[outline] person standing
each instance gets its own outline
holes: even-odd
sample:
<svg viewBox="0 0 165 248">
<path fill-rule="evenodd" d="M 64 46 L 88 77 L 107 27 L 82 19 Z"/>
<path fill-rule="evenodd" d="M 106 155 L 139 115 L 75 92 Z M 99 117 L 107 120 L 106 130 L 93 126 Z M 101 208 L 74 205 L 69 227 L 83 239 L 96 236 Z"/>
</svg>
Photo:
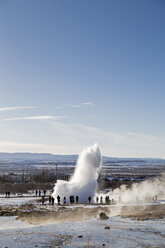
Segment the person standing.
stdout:
<svg viewBox="0 0 165 248">
<path fill-rule="evenodd" d="M 60 205 L 60 196 L 58 194 L 57 199 L 58 205 Z"/>
<path fill-rule="evenodd" d="M 45 199 L 44 194 L 41 199 L 42 203 L 43 206 L 44 204 Z"/>
<path fill-rule="evenodd" d="M 51 200 L 53 206 L 54 204 L 54 197 L 51 197 Z"/>
<path fill-rule="evenodd" d="M 91 196 L 89 196 L 88 199 L 89 204 L 91 204 Z"/>
<path fill-rule="evenodd" d="M 76 196 L 76 204 L 78 204 L 79 198 L 80 197 Z"/>
<path fill-rule="evenodd" d="M 70 204 L 74 204 L 74 196 L 72 194 L 70 197 Z"/>
<path fill-rule="evenodd" d="M 63 204 L 64 205 L 66 205 L 66 197 L 64 195 Z"/>
</svg>

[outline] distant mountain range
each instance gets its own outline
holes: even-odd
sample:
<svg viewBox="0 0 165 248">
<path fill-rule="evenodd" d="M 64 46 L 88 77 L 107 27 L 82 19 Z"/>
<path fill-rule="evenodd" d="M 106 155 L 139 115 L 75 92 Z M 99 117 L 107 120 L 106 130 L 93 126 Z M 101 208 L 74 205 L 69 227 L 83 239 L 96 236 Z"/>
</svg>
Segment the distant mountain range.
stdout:
<svg viewBox="0 0 165 248">
<path fill-rule="evenodd" d="M 49 153 L 4 153 L 0 152 L 0 163 L 40 163 L 57 162 L 61 163 L 60 162 L 64 163 L 67 162 L 71 162 L 73 163 L 77 161 L 78 155 L 56 155 Z M 104 163 L 117 163 L 136 162 L 140 163 L 140 162 L 144 163 L 145 162 L 158 163 L 165 164 L 165 159 L 151 158 L 119 158 L 109 157 L 104 156 L 103 155 L 102 160 Z"/>
</svg>

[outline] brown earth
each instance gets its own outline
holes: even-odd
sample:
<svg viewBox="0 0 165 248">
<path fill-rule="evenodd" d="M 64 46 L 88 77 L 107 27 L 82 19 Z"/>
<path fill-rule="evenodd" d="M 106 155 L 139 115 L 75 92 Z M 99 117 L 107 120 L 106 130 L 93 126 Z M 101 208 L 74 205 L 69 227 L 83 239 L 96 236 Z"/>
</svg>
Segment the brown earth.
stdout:
<svg viewBox="0 0 165 248">
<path fill-rule="evenodd" d="M 131 206 L 127 207 L 127 206 L 122 207 L 120 214 L 120 216 L 126 218 L 130 218 L 138 220 L 143 220 L 158 219 L 165 218 L 165 204 L 160 204 L 156 205 L 152 205 L 144 206 L 146 205 L 135 206 Z"/>
<path fill-rule="evenodd" d="M 60 206 L 58 210 L 56 209 L 52 210 L 47 208 L 43 206 L 37 208 L 37 210 L 35 205 L 29 204 L 30 205 L 17 206 L 13 207 L 1 206 L 0 209 L 0 216 L 18 216 L 21 220 L 35 225 L 40 224 L 52 224 L 58 222 L 64 222 L 79 221 L 88 219 L 93 218 L 98 218 L 100 213 L 103 212 L 109 217 L 114 216 L 120 216 L 124 218 L 129 218 L 139 220 L 145 220 L 165 218 L 165 204 L 147 205 L 125 206 L 119 206 L 115 205 L 107 206 L 106 205 L 100 206 L 95 205 L 91 207 L 85 206 L 86 207 L 78 206 L 72 208 L 64 207 Z"/>
<path fill-rule="evenodd" d="M 95 206 L 91 208 L 85 207 L 78 207 L 71 209 L 67 209 L 69 208 L 62 207 L 57 211 L 41 211 L 35 212 L 37 211 L 25 212 L 19 212 L 18 216 L 22 221 L 26 221 L 32 224 L 45 224 L 59 222 L 63 222 L 78 221 L 85 220 L 91 218 L 98 218 L 100 212 L 104 212 L 107 216 L 120 216 L 124 218 L 130 218 L 140 220 L 158 219 L 163 218 L 165 217 L 165 205 L 161 204 L 157 205 L 153 205 L 127 206 Z"/>
</svg>

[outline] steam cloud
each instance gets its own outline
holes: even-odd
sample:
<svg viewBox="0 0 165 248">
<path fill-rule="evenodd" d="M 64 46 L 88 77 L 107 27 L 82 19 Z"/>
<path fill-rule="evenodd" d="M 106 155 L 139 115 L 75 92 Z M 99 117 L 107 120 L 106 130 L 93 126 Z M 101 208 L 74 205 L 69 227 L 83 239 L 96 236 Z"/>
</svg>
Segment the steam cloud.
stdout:
<svg viewBox="0 0 165 248">
<path fill-rule="evenodd" d="M 87 148 L 83 150 L 78 159 L 74 174 L 70 180 L 69 182 L 58 180 L 56 184 L 55 183 L 54 191 L 52 195 L 55 199 L 56 202 L 57 200 L 57 196 L 60 195 L 61 199 L 65 196 L 68 202 L 70 196 L 72 195 L 77 196 L 75 195 L 79 196 L 79 202 L 80 202 L 84 203 L 88 201 L 88 196 L 94 197 L 97 189 L 97 181 L 101 167 L 101 154 L 99 148 L 97 144 L 95 144 L 91 147 Z"/>
<path fill-rule="evenodd" d="M 140 183 L 134 183 L 129 189 L 124 185 L 123 185 L 119 188 L 114 190 L 109 194 L 111 198 L 117 201 L 118 201 L 119 197 L 121 200 L 121 202 L 139 202 L 143 203 L 147 202 L 151 202 L 155 197 L 160 200 L 165 198 L 165 174 L 160 175 L 162 176 L 157 177 L 154 179 L 146 180 Z"/>
</svg>

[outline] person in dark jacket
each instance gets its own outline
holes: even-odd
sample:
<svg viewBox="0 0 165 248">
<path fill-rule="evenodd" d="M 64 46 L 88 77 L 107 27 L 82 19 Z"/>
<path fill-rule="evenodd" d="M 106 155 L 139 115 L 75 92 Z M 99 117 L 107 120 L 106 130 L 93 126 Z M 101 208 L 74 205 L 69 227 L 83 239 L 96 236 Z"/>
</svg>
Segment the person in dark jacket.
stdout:
<svg viewBox="0 0 165 248">
<path fill-rule="evenodd" d="M 57 199 L 58 205 L 60 205 L 60 196 L 58 194 Z"/>
<path fill-rule="evenodd" d="M 54 204 L 54 197 L 51 197 L 51 200 L 53 206 Z"/>
<path fill-rule="evenodd" d="M 78 204 L 79 198 L 80 197 L 76 196 L 76 204 Z"/>
<path fill-rule="evenodd" d="M 44 204 L 45 199 L 44 194 L 41 199 L 42 203 L 43 206 Z"/>
<path fill-rule="evenodd" d="M 91 204 L 91 196 L 89 196 L 88 199 L 89 204 Z"/>
<path fill-rule="evenodd" d="M 74 204 L 74 196 L 72 196 L 74 195 L 70 196 L 70 204 Z"/>
</svg>

